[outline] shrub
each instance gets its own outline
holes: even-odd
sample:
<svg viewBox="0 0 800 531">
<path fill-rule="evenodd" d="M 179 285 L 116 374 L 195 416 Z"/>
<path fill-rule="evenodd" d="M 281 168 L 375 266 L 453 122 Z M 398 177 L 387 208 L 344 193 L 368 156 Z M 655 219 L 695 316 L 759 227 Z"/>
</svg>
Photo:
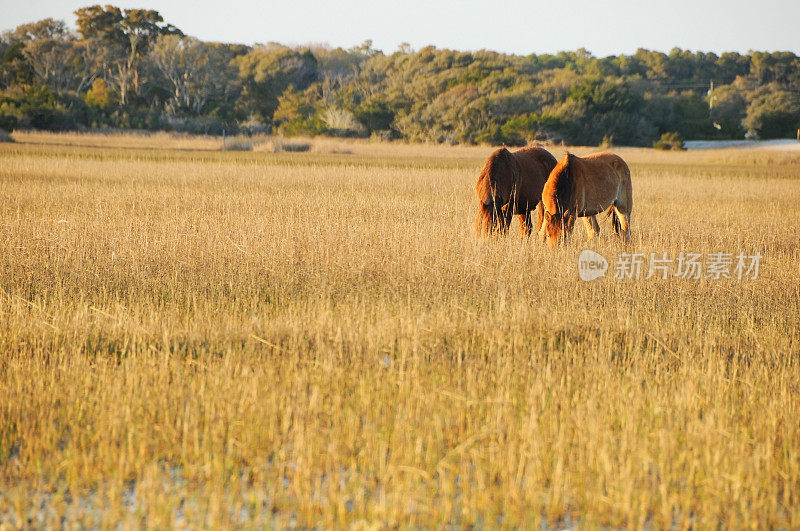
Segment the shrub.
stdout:
<svg viewBox="0 0 800 531">
<path fill-rule="evenodd" d="M 311 143 L 298 141 L 294 142 L 289 142 L 279 138 L 273 138 L 271 141 L 255 146 L 255 151 L 263 151 L 276 153 L 287 152 L 304 152 L 309 151 L 311 147 Z"/>
<path fill-rule="evenodd" d="M 300 135 L 314 136 L 324 134 L 329 131 L 323 120 L 316 114 L 308 118 L 299 117 L 281 124 L 278 128 L 278 132 L 283 135 L 290 136 L 302 136 Z"/>
<path fill-rule="evenodd" d="M 4 129 L 0 129 L 0 143 L 14 142 L 14 140 L 12 136 L 6 131 Z"/>
<path fill-rule="evenodd" d="M 396 115 L 387 102 L 380 100 L 372 100 L 364 103 L 354 111 L 355 117 L 369 132 L 381 131 L 385 131 L 390 129 Z"/>
<path fill-rule="evenodd" d="M 353 113 L 345 109 L 331 107 L 324 111 L 321 116 L 322 120 L 328 128 L 330 134 L 337 136 L 344 136 L 348 137 L 357 136 L 362 136 L 366 131 L 363 125 L 358 121 Z"/>
<path fill-rule="evenodd" d="M 111 90 L 102 78 L 96 78 L 91 87 L 84 96 L 85 104 L 91 107 L 96 107 L 102 109 L 107 109 L 111 107 L 116 97 L 113 95 Z"/>
<path fill-rule="evenodd" d="M 372 132 L 370 135 L 370 140 L 378 142 L 379 141 L 389 141 L 395 138 L 396 134 L 393 130 L 377 130 Z"/>
<path fill-rule="evenodd" d="M 267 134 L 271 132 L 271 127 L 268 125 L 260 121 L 255 115 L 251 115 L 248 119 L 238 124 L 238 129 L 241 134 L 253 135 L 262 134 Z"/>
<path fill-rule="evenodd" d="M 661 138 L 653 143 L 653 148 L 661 150 L 684 150 L 684 141 L 681 135 L 676 132 L 668 132 L 661 135 Z"/>
<path fill-rule="evenodd" d="M 507 145 L 524 145 L 531 142 L 559 140 L 563 137 L 558 132 L 563 125 L 558 118 L 551 115 L 528 114 L 510 119 L 503 125 L 501 129 L 503 140 Z"/>
<path fill-rule="evenodd" d="M 224 130 L 226 130 L 226 125 L 222 120 L 215 116 L 178 117 L 176 116 L 166 116 L 162 118 L 162 123 L 165 128 L 172 131 L 192 134 L 207 135 L 221 135 Z"/>
<path fill-rule="evenodd" d="M 305 152 L 310 150 L 312 144 L 305 142 L 285 142 L 280 145 L 280 150 L 287 152 Z"/>
<path fill-rule="evenodd" d="M 11 113 L 11 109 L 0 105 L 0 129 L 8 133 L 14 130 L 17 126 L 18 121 L 16 116 Z"/>
<path fill-rule="evenodd" d="M 227 141 L 225 147 L 225 151 L 252 151 L 254 147 L 253 142 L 244 140 L 235 140 L 231 141 Z"/>
</svg>

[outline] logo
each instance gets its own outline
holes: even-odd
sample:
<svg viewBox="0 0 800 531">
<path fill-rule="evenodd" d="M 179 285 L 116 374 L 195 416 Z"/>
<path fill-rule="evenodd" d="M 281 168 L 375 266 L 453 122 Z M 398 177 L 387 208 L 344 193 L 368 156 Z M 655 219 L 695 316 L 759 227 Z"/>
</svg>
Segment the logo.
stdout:
<svg viewBox="0 0 800 531">
<path fill-rule="evenodd" d="M 659 279 L 664 280 L 671 278 L 691 279 L 732 280 L 758 279 L 763 255 L 757 250 L 753 254 L 725 252 L 698 253 L 681 251 L 675 255 L 665 252 L 658 253 L 652 252 L 648 255 L 642 252 L 620 253 L 617 257 L 612 278 L 619 280 Z M 586 249 L 581 252 L 578 259 L 578 274 L 583 281 L 592 281 L 605 275 L 609 267 L 608 261 L 596 251 Z"/>
<path fill-rule="evenodd" d="M 600 254 L 592 250 L 586 249 L 581 252 L 578 259 L 578 271 L 580 278 L 584 281 L 592 281 L 600 277 L 604 276 L 608 268 L 608 261 Z"/>
</svg>

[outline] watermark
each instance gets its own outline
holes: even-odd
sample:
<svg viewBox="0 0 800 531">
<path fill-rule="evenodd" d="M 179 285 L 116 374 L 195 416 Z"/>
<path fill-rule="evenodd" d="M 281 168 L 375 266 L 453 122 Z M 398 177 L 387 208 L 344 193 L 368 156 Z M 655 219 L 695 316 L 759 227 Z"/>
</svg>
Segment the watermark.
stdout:
<svg viewBox="0 0 800 531">
<path fill-rule="evenodd" d="M 664 280 L 672 277 L 684 279 L 709 279 L 713 280 L 730 279 L 758 279 L 760 263 L 763 256 L 758 252 L 753 254 L 720 252 L 707 253 L 679 252 L 675 257 L 666 252 L 652 253 L 620 253 L 617 257 L 613 278 L 619 280 L 659 279 Z M 594 251 L 588 249 L 581 252 L 578 259 L 578 274 L 583 281 L 592 281 L 605 275 L 609 265 L 605 257 Z"/>
<path fill-rule="evenodd" d="M 578 263 L 578 270 L 580 278 L 585 281 L 592 281 L 600 277 L 604 276 L 608 268 L 608 261 L 600 254 L 592 250 L 587 249 L 582 251 L 579 256 Z"/>
</svg>

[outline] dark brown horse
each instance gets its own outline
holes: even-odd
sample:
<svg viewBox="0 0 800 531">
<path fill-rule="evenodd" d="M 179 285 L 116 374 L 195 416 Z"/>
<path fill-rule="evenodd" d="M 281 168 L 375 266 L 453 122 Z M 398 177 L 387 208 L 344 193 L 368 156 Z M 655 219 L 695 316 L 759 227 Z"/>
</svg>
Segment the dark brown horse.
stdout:
<svg viewBox="0 0 800 531">
<path fill-rule="evenodd" d="M 540 236 L 553 247 L 572 232 L 576 217 L 583 217 L 590 239 L 600 232 L 595 215 L 605 211 L 610 216 L 616 233 L 627 243 L 630 239 L 630 217 L 633 205 L 630 170 L 622 158 L 612 153 L 603 152 L 581 157 L 568 153 L 551 172 L 542 192 L 542 198 L 544 210 L 544 221 L 539 232 Z"/>
<path fill-rule="evenodd" d="M 476 184 L 476 191 L 479 201 L 479 208 L 476 224 L 479 233 L 506 232 L 514 215 L 518 215 L 523 236 L 529 236 L 533 228 L 531 210 L 537 209 L 537 232 L 541 226 L 543 209 L 541 203 L 542 189 L 551 171 L 557 163 L 556 159 L 546 150 L 536 147 L 527 147 L 512 153 L 504 147 L 493 152 L 488 158 Z"/>
</svg>

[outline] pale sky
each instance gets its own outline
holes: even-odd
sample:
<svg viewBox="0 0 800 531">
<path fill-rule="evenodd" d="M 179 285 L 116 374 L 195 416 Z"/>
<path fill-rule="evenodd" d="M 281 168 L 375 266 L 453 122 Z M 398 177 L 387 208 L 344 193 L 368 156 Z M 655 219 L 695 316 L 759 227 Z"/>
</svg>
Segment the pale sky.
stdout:
<svg viewBox="0 0 800 531">
<path fill-rule="evenodd" d="M 639 47 L 667 52 L 675 46 L 685 49 L 717 52 L 759 50 L 800 52 L 800 0 L 600 0 L 588 1 L 566 0 L 545 2 L 536 0 L 500 2 L 481 0 L 340 0 L 231 0 L 210 2 L 199 0 L 101 0 L 102 5 L 109 3 L 123 8 L 144 7 L 158 10 L 167 22 L 174 24 L 187 34 L 206 40 L 251 44 L 272 41 L 288 44 L 322 43 L 349 48 L 371 38 L 375 48 L 391 53 L 404 41 L 416 49 L 432 44 L 439 48 L 466 50 L 486 49 L 519 54 L 545 53 L 586 48 L 597 56 L 631 54 Z M 97 3 L 90 0 L 0 0 L 0 30 L 11 29 L 20 24 L 48 17 L 65 20 L 71 26 L 75 25 L 74 9 Z"/>
</svg>

